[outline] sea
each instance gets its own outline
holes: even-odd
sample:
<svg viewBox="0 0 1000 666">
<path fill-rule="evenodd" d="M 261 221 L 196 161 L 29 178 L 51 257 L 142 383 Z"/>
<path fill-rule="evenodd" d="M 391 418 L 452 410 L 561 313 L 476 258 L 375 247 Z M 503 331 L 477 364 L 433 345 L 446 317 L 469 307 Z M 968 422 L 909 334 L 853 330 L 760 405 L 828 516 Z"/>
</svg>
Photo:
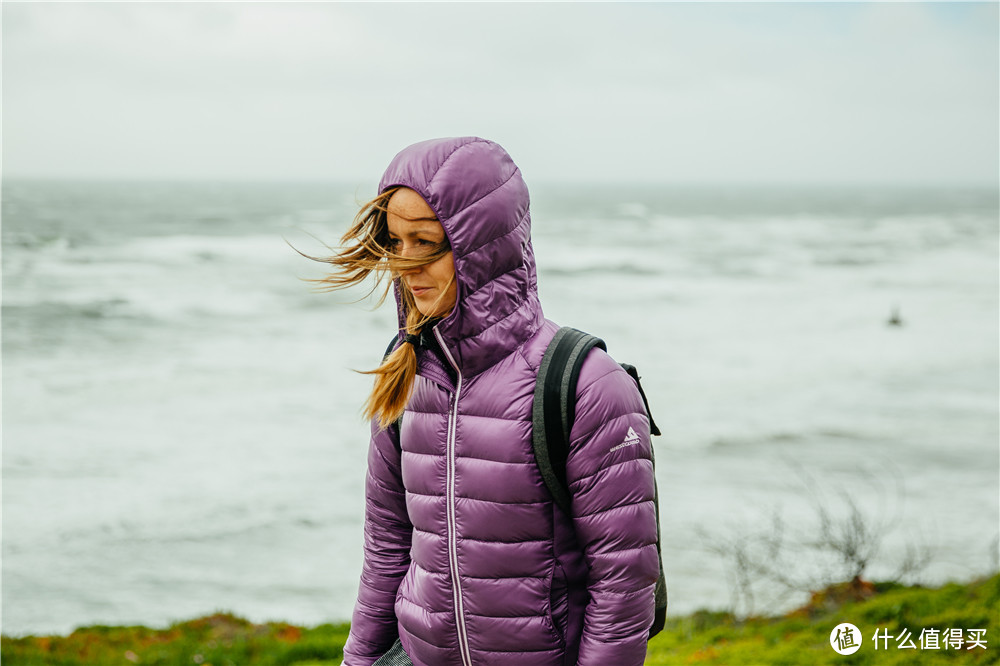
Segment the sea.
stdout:
<svg viewBox="0 0 1000 666">
<path fill-rule="evenodd" d="M 394 310 L 363 289 L 328 294 L 315 288 L 327 265 L 312 259 L 330 255 L 374 183 L 81 182 L 5 180 L 2 185 L 2 630 L 6 635 L 59 634 L 92 624 L 167 624 L 223 610 L 257 621 L 279 620 L 308 625 L 349 620 L 359 581 L 368 426 L 360 413 L 372 379 L 357 372 L 376 366 L 395 328 Z M 998 190 L 971 187 L 586 185 L 529 182 L 540 293 L 546 317 L 602 336 L 615 359 L 637 365 L 661 436 L 655 439 L 664 562 L 672 615 L 704 608 L 763 612 L 804 602 L 808 585 L 845 575 L 835 549 L 857 536 L 867 550 L 863 577 L 933 584 L 975 578 L 997 570 L 1000 481 L 998 417 Z M 747 608 L 747 550 L 770 562 L 792 561 L 802 589 L 786 592 L 762 569 L 749 569 L 755 607 Z"/>
</svg>

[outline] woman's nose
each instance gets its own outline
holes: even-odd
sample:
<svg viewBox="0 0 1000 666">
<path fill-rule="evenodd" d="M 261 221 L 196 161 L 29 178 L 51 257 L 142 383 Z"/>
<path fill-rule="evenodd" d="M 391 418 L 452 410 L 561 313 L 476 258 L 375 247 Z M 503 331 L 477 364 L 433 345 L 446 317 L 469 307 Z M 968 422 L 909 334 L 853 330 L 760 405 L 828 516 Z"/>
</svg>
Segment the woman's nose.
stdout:
<svg viewBox="0 0 1000 666">
<path fill-rule="evenodd" d="M 410 245 L 404 244 L 399 251 L 400 256 L 407 258 L 412 258 L 417 255 L 416 248 L 418 247 L 414 244 Z M 417 266 L 404 268 L 400 271 L 403 274 L 412 274 L 421 270 L 423 266 Z"/>
</svg>

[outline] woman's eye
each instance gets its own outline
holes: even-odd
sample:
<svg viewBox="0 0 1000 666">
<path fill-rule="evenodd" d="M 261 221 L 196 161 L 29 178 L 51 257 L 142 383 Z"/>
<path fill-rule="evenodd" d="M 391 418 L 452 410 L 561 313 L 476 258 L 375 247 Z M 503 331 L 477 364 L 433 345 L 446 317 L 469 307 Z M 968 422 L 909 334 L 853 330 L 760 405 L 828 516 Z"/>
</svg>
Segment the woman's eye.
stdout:
<svg viewBox="0 0 1000 666">
<path fill-rule="evenodd" d="M 415 238 L 409 245 L 410 249 L 418 248 L 422 251 L 431 252 L 442 243 L 433 240 L 422 238 Z M 386 241 L 385 249 L 394 254 L 403 254 L 406 248 L 403 241 L 397 238 L 391 238 Z"/>
</svg>

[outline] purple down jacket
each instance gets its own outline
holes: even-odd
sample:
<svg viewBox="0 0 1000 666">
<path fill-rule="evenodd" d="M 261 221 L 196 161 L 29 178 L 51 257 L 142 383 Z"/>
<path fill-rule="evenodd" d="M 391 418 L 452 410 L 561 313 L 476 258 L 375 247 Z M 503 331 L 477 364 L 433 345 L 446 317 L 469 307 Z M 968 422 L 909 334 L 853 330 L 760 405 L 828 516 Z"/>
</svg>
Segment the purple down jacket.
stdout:
<svg viewBox="0 0 1000 666">
<path fill-rule="evenodd" d="M 344 662 L 345 666 L 369 666 L 398 638 L 416 666 L 642 664 L 654 610 L 653 591 L 658 572 L 653 474 L 648 419 L 632 379 L 605 352 L 595 349 L 583 364 L 566 471 L 572 496 L 571 517 L 554 505 L 533 459 L 531 409 L 537 368 L 557 326 L 541 315 L 531 241 L 528 192 L 518 169 L 500 145 L 476 137 L 425 141 L 402 150 L 388 167 L 378 191 L 401 185 L 417 191 L 437 214 L 453 249 L 458 291 L 456 308 L 433 328 L 432 343 L 419 345 L 416 385 L 400 426 L 380 431 L 374 424 L 368 457 L 363 571 Z"/>
</svg>

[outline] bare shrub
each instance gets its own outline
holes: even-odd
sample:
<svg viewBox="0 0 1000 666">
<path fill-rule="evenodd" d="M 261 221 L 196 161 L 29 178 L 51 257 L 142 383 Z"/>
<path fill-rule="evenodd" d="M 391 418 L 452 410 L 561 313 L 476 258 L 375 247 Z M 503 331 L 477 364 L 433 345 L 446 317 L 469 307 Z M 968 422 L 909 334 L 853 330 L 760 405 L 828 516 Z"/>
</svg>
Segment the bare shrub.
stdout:
<svg viewBox="0 0 1000 666">
<path fill-rule="evenodd" d="M 895 510 L 866 513 L 849 493 L 842 489 L 831 495 L 810 475 L 800 467 L 792 465 L 812 509 L 810 521 L 793 526 L 784 517 L 780 508 L 773 509 L 769 520 L 761 520 L 767 527 L 750 528 L 736 525 L 723 536 L 700 527 L 696 531 L 706 550 L 726 560 L 731 596 L 731 612 L 738 617 L 750 617 L 758 610 L 766 611 L 797 597 L 841 583 L 848 583 L 845 593 L 860 596 L 870 593 L 871 585 L 864 582 L 864 577 L 878 557 L 885 539 L 898 528 L 903 492 L 897 479 Z M 931 548 L 907 542 L 903 556 L 887 579 L 897 581 L 915 576 L 925 569 L 932 559 Z M 869 483 L 879 483 L 870 477 Z"/>
</svg>

